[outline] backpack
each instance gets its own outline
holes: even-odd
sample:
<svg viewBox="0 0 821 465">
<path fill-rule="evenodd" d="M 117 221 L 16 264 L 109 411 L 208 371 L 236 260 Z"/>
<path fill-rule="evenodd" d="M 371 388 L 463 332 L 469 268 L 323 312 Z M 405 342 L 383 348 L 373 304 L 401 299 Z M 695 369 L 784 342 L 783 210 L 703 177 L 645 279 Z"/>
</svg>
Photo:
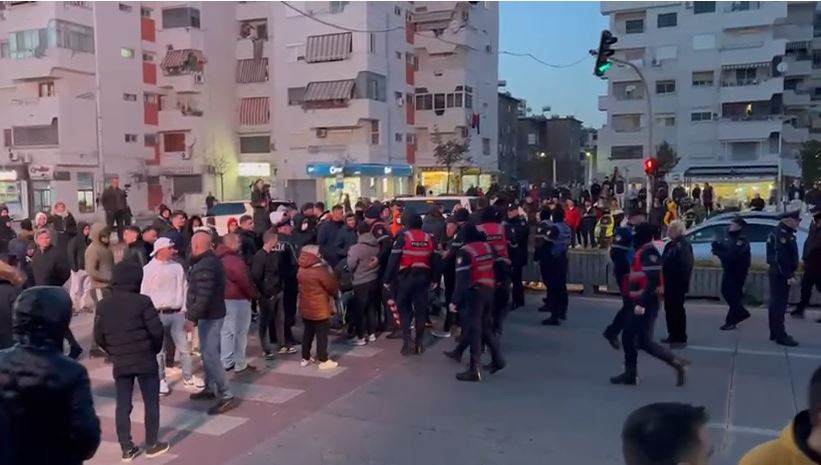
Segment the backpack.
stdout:
<svg viewBox="0 0 821 465">
<path fill-rule="evenodd" d="M 339 284 L 339 288 L 341 292 L 347 292 L 353 290 L 353 272 L 349 268 L 347 264 L 347 260 L 341 260 L 334 266 L 334 272 L 338 280 Z"/>
</svg>

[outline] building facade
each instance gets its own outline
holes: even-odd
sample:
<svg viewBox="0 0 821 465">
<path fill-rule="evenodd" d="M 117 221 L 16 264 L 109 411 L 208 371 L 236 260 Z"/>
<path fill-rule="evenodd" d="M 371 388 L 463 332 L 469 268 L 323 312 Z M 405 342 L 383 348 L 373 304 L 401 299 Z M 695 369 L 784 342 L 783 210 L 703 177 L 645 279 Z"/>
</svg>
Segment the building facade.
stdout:
<svg viewBox="0 0 821 465">
<path fill-rule="evenodd" d="M 0 126 L 4 134 L 0 183 L 5 201 L 19 216 L 46 209 L 58 199 L 66 201 L 70 210 L 90 217 L 101 213 L 95 202 L 107 180 L 116 177 L 127 187 L 133 213 L 148 212 L 161 202 L 196 212 L 210 191 L 222 199 L 247 199 L 249 185 L 259 178 L 271 184 L 276 196 L 302 201 L 321 199 L 331 203 L 350 197 L 386 198 L 407 193 L 416 182 L 426 180 L 436 192 L 436 173 L 441 171 L 433 157 L 434 140 L 469 136 L 471 164 L 460 168 L 460 178 L 474 176 L 474 184 L 498 172 L 497 95 L 498 7 L 489 2 L 273 2 L 0 2 Z"/>
<path fill-rule="evenodd" d="M 719 196 L 730 202 L 749 199 L 754 192 L 769 193 L 779 172 L 788 177 L 800 175 L 794 156 L 801 144 L 819 130 L 816 104 L 821 96 L 821 83 L 817 71 L 821 64 L 818 40 L 816 2 L 601 2 L 601 13 L 609 16 L 611 32 L 618 38 L 615 57 L 632 63 L 640 68 L 647 81 L 649 96 L 636 73 L 628 67 L 616 65 L 607 72 L 608 94 L 599 99 L 599 109 L 607 113 L 607 122 L 599 132 L 597 171 L 599 175 L 610 173 L 615 165 L 632 180 L 643 178 L 642 161 L 665 141 L 673 147 L 681 161 L 668 176 L 668 181 L 687 184 L 708 181 L 715 186 Z M 648 121 L 646 96 L 652 98 L 652 116 Z"/>
<path fill-rule="evenodd" d="M 517 153 L 518 139 L 518 125 L 520 100 L 510 95 L 509 92 L 499 92 L 498 113 L 498 151 L 499 181 L 506 184 L 518 180 L 518 174 L 519 170 Z"/>
<path fill-rule="evenodd" d="M 584 180 L 584 153 L 582 143 L 582 123 L 573 116 L 560 117 L 553 115 L 545 121 L 547 140 L 547 158 L 555 158 L 557 182 L 566 185 L 571 182 L 580 182 Z"/>
</svg>

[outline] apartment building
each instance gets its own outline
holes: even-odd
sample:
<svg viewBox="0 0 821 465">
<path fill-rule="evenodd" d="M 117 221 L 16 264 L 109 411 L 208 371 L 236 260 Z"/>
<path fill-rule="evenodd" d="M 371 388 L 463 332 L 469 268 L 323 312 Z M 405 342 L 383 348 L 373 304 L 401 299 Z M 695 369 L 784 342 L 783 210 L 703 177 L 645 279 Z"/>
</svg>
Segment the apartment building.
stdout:
<svg viewBox="0 0 821 465">
<path fill-rule="evenodd" d="M 508 92 L 499 92 L 498 115 L 498 159 L 500 175 L 499 181 L 506 184 L 517 179 L 519 169 L 517 155 L 519 106 L 521 102 L 518 98 L 514 97 Z"/>
<path fill-rule="evenodd" d="M 17 216 L 46 209 L 58 199 L 66 201 L 71 210 L 90 217 L 101 213 L 95 201 L 107 181 L 115 176 L 127 187 L 133 213 L 147 212 L 162 202 L 191 211 L 201 208 L 208 191 L 224 199 L 245 199 L 250 183 L 260 178 L 271 184 L 276 195 L 300 201 L 323 199 L 330 204 L 346 196 L 382 198 L 406 193 L 419 180 L 439 192 L 435 176 L 441 169 L 432 158 L 433 140 L 470 136 L 472 163 L 458 174 L 489 184 L 489 173 L 497 173 L 497 81 L 498 8 L 493 4 L 457 2 L 122 2 L 0 2 L 0 126 L 4 133 L 0 173 L 0 194 Z"/>
<path fill-rule="evenodd" d="M 794 156 L 800 144 L 814 134 L 812 114 L 817 114 L 816 98 L 821 98 L 821 83 L 816 72 L 821 59 L 813 47 L 821 47 L 815 37 L 816 2 L 716 2 L 700 1 L 695 2 L 601 2 L 601 13 L 610 17 L 610 29 L 618 39 L 615 58 L 631 62 L 642 70 L 649 88 L 649 96 L 634 70 L 625 66 L 615 66 L 607 72 L 608 95 L 599 98 L 599 109 L 607 112 L 607 123 L 598 131 L 597 172 L 601 175 L 610 173 L 616 166 L 631 179 L 640 180 L 643 175 L 642 158 L 647 158 L 651 125 L 654 148 L 667 141 L 681 159 L 667 180 L 685 184 L 709 181 L 726 201 L 746 200 L 756 191 L 767 197 L 779 172 L 788 177 L 800 175 Z M 652 98 L 653 114 L 648 122 L 646 97 Z"/>
</svg>

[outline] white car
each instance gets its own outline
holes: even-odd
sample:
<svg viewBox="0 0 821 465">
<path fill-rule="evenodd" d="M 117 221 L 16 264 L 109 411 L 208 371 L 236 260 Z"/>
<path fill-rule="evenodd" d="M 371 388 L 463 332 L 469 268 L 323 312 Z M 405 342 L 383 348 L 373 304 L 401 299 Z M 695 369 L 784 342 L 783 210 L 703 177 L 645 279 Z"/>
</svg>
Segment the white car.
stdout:
<svg viewBox="0 0 821 465">
<path fill-rule="evenodd" d="M 394 200 L 402 204 L 406 210 L 411 209 L 423 217 L 429 212 L 431 208 L 437 205 L 441 205 L 442 211 L 445 212 L 445 217 L 449 215 L 457 205 L 465 209 L 471 214 L 478 209 L 478 197 L 466 196 L 441 196 L 421 197 L 399 197 Z"/>
<path fill-rule="evenodd" d="M 228 233 L 227 223 L 232 218 L 238 221 L 244 215 L 248 215 L 253 217 L 253 208 L 250 201 L 238 200 L 240 201 L 229 201 L 218 203 L 211 208 L 203 219 L 205 224 L 214 227 L 217 232 L 220 236 L 224 235 Z M 281 205 L 293 206 L 293 203 L 283 200 L 271 200 L 271 209 L 274 210 Z"/>
</svg>

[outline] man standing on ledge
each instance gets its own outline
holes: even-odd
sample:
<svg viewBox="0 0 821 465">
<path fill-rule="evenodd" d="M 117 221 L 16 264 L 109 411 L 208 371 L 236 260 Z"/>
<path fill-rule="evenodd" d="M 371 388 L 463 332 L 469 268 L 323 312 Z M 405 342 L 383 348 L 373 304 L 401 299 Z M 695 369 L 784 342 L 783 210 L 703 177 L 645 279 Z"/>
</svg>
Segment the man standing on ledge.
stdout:
<svg viewBox="0 0 821 465">
<path fill-rule="evenodd" d="M 127 193 L 119 187 L 119 178 L 113 178 L 110 185 L 103 193 L 101 199 L 101 203 L 105 212 L 107 225 L 110 230 L 116 222 L 117 237 L 119 241 L 123 241 L 123 233 L 128 215 Z"/>
</svg>

